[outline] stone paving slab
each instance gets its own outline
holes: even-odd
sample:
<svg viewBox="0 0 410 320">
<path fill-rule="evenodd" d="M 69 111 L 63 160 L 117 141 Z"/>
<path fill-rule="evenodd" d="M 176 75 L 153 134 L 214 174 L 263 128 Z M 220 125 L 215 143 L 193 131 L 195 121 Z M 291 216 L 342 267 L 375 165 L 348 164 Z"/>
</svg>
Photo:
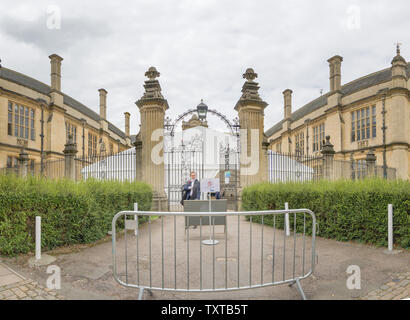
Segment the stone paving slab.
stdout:
<svg viewBox="0 0 410 320">
<path fill-rule="evenodd" d="M 26 278 L 16 273 L 15 271 L 1 263 L 0 264 L 0 300 L 61 300 L 65 298 L 57 294 L 55 290 L 51 290 L 47 288 L 45 288 L 35 281 Z"/>
<path fill-rule="evenodd" d="M 58 295 L 56 291 L 45 288 L 39 284 L 35 281 L 29 279 L 2 286 L 0 286 L 0 300 L 62 300 L 65 298 L 60 295 Z"/>
<path fill-rule="evenodd" d="M 3 286 L 11 285 L 11 284 L 19 282 L 26 279 L 24 277 L 19 275 L 3 264 L 0 263 L 0 287 Z"/>
<path fill-rule="evenodd" d="M 371 291 L 361 299 L 365 300 L 397 300 L 406 299 L 410 298 L 410 271 L 408 272 L 395 274 L 392 278 L 392 280 L 384 284 L 377 289 Z"/>
</svg>

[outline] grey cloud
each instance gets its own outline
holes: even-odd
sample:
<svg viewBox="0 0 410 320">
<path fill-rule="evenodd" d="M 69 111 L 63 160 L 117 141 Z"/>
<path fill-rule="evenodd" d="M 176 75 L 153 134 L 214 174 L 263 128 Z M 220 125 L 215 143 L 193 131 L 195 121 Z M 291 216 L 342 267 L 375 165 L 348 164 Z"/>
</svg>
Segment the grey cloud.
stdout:
<svg viewBox="0 0 410 320">
<path fill-rule="evenodd" d="M 109 25 L 94 19 L 86 19 L 78 17 L 63 17 L 61 25 L 61 29 L 48 29 L 46 24 L 47 20 L 47 14 L 40 16 L 34 21 L 19 20 L 8 16 L 2 17 L 0 23 L 0 27 L 4 33 L 18 41 L 23 43 L 32 45 L 47 53 L 52 52 L 66 51 L 74 43 L 87 40 L 94 40 L 98 38 L 109 36 L 110 30 Z"/>
<path fill-rule="evenodd" d="M 11 17 L 5 10 L 0 11 L 0 47 L 4 65 L 47 82 L 49 75 L 48 55 L 55 52 L 63 56 L 63 90 L 80 101 L 98 112 L 98 88 L 103 87 L 108 90 L 108 117 L 119 129 L 124 127 L 123 111 L 131 112 L 131 131 L 136 134 L 140 118 L 134 103 L 143 93 L 144 72 L 153 64 L 161 73 L 160 81 L 164 95 L 170 105 L 167 115 L 174 118 L 187 108 L 194 107 L 203 97 L 209 107 L 218 109 L 231 118 L 237 116 L 233 108 L 240 95 L 243 82 L 242 75 L 247 67 L 253 67 L 259 75 L 260 95 L 270 104 L 265 110 L 265 129 L 283 118 L 283 90 L 290 87 L 293 91 L 293 110 L 300 107 L 319 96 L 320 88 L 328 92 L 328 58 L 336 54 L 343 56 L 342 83 L 388 67 L 395 52 L 394 41 L 403 41 L 402 55 L 409 61 L 410 56 L 408 31 L 410 27 L 408 16 L 410 5 L 408 1 L 398 0 L 393 3 L 386 0 L 338 1 L 315 0 L 307 1 L 260 1 L 172 0 L 168 1 L 140 0 L 103 3 L 97 1 L 77 2 L 60 0 L 62 11 L 62 30 L 50 30 L 46 29 L 44 13 L 29 22 Z M 357 30 L 346 29 L 347 9 L 350 5 L 358 5 L 361 12 L 361 28 Z M 7 6 L 14 8 L 15 4 L 10 1 Z M 39 1 L 45 7 L 49 3 Z"/>
</svg>

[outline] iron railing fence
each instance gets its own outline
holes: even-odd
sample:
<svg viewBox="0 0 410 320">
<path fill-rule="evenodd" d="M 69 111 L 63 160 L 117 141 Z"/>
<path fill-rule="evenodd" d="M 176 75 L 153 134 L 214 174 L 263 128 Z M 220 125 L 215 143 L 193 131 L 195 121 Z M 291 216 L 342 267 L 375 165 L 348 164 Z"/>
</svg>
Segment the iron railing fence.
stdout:
<svg viewBox="0 0 410 320">
<path fill-rule="evenodd" d="M 388 180 L 393 180 L 397 179 L 397 172 L 396 168 L 392 168 L 388 167 L 384 168 L 384 166 L 377 165 L 375 169 L 375 175 L 378 177 L 382 177 Z"/>
<path fill-rule="evenodd" d="M 75 159 L 75 176 L 76 180 L 85 180 L 91 178 L 101 180 L 133 181 L 136 180 L 136 153 L 134 148 L 115 154 L 101 154 L 91 155 Z"/>
<path fill-rule="evenodd" d="M 54 159 L 52 160 L 44 160 L 43 163 L 39 162 L 35 163 L 31 161 L 27 164 L 26 171 L 27 175 L 32 176 L 40 177 L 44 177 L 50 179 L 60 179 L 64 178 L 65 166 L 64 159 Z M 7 174 L 22 175 L 22 169 L 20 165 L 12 167 L 2 168 L 0 170 L 0 174 Z"/>
<path fill-rule="evenodd" d="M 346 179 L 359 180 L 364 179 L 370 177 L 374 177 L 385 178 L 389 180 L 393 180 L 396 179 L 396 169 L 387 167 L 385 171 L 383 166 L 375 165 L 371 166 L 364 160 L 353 161 L 341 160 L 333 160 L 331 180 Z"/>
<path fill-rule="evenodd" d="M 366 160 L 356 160 L 352 161 L 333 159 L 328 163 L 327 172 L 324 171 L 324 159 L 322 156 L 300 155 L 274 152 L 270 150 L 267 155 L 267 160 L 269 181 L 273 183 L 280 182 L 292 182 L 315 181 L 322 179 L 336 180 L 343 179 L 359 180 L 370 177 L 377 177 L 392 180 L 396 179 L 396 169 L 377 165 L 370 166 Z"/>
<path fill-rule="evenodd" d="M 316 181 L 322 178 L 323 174 L 323 164 L 322 157 L 319 157 L 311 155 L 299 155 L 288 153 L 280 153 L 272 151 L 268 151 L 267 158 L 268 171 L 269 181 L 274 183 L 279 182 L 293 182 Z"/>
<path fill-rule="evenodd" d="M 116 214 L 112 221 L 112 234 L 113 274 L 116 281 L 125 287 L 139 288 L 141 298 L 144 289 L 179 292 L 216 292 L 258 288 L 283 284 L 296 284 L 303 298 L 305 297 L 299 281 L 312 275 L 315 265 L 315 249 L 316 219 L 314 213 L 307 209 L 294 209 L 290 210 L 234 212 L 163 212 L 141 211 L 123 211 Z M 208 225 L 202 222 L 202 218 L 227 216 L 227 232 L 217 234 L 215 224 Z M 200 225 L 195 229 L 187 229 L 186 240 L 184 218 L 200 217 Z M 286 236 L 285 227 L 283 223 L 285 214 L 290 216 L 290 236 Z M 125 227 L 124 237 L 117 239 L 118 227 Z M 218 239 L 219 243 L 214 245 L 201 241 L 209 238 Z M 139 226 L 138 222 L 143 216 L 147 222 Z M 264 220 L 270 220 L 272 226 L 265 225 Z M 253 217 L 258 223 L 253 223 Z M 312 235 L 310 240 L 308 234 Z"/>
<path fill-rule="evenodd" d="M 369 164 L 364 160 L 357 160 L 353 161 L 333 159 L 330 164 L 331 170 L 327 170 L 328 176 L 324 177 L 324 159 L 320 156 L 287 154 L 269 151 L 266 156 L 269 182 L 292 182 L 315 181 L 326 178 L 331 180 L 346 179 L 358 180 L 372 176 L 392 180 L 396 179 L 396 169 L 373 164 L 373 169 L 369 170 Z M 241 182 L 240 167 L 234 159 L 236 154 L 228 158 L 230 162 L 228 166 L 223 162 L 211 168 L 203 163 L 203 151 L 170 152 L 164 152 L 164 180 L 165 192 L 168 196 L 170 208 L 177 211 L 183 210 L 180 204 L 181 196 L 181 187 L 189 177 L 189 171 L 196 171 L 198 179 L 214 177 L 219 177 L 221 182 L 231 189 L 239 188 Z M 75 159 L 75 180 L 84 180 L 90 178 L 105 180 L 136 181 L 136 152 L 134 148 L 112 155 L 99 154 Z M 52 179 L 60 179 L 65 177 L 65 162 L 64 158 L 41 161 L 29 161 L 27 165 L 27 175 L 40 176 Z M 0 168 L 0 174 L 21 174 L 20 162 L 16 166 Z M 230 179 L 225 179 L 230 175 Z"/>
</svg>

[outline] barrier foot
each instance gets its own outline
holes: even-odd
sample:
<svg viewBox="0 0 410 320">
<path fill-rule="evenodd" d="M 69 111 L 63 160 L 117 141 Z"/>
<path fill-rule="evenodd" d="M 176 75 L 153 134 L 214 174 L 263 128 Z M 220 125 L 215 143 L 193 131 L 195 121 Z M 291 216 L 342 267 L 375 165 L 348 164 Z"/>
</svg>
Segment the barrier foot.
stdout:
<svg viewBox="0 0 410 320">
<path fill-rule="evenodd" d="M 296 280 L 296 284 L 299 292 L 303 300 L 307 300 L 307 299 L 302 288 L 298 277 Z"/>
<path fill-rule="evenodd" d="M 143 287 L 141 288 L 140 289 L 138 299 L 139 300 L 143 300 L 143 295 L 145 288 Z M 150 295 L 151 296 L 153 295 L 151 290 L 147 289 L 146 289 Z"/>
</svg>

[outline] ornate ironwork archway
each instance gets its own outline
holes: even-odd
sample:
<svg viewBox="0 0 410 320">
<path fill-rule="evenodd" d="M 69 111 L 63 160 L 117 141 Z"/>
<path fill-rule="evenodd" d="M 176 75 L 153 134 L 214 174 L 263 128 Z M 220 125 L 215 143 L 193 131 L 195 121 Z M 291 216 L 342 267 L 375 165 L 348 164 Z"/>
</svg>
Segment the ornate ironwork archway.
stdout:
<svg viewBox="0 0 410 320">
<path fill-rule="evenodd" d="M 174 210 L 183 210 L 180 205 L 181 187 L 189 178 L 189 174 L 191 170 L 197 172 L 198 179 L 206 178 L 212 171 L 212 178 L 214 174 L 220 179 L 221 191 L 221 197 L 228 199 L 228 207 L 233 210 L 237 209 L 237 189 L 239 186 L 239 134 L 240 130 L 239 119 L 236 118 L 231 121 L 224 115 L 215 109 L 209 109 L 201 100 L 201 104 L 195 109 L 192 108 L 177 116 L 173 122 L 168 116 L 164 120 L 164 139 L 168 141 L 170 145 L 164 144 L 165 172 L 165 189 L 168 196 L 168 203 L 170 208 Z M 216 152 L 219 152 L 219 163 L 215 163 L 216 167 L 210 170 L 208 161 L 205 161 L 204 138 L 201 134 L 193 136 L 188 141 L 184 139 L 183 128 L 182 135 L 181 144 L 174 145 L 174 140 L 178 124 L 189 115 L 198 114 L 198 119 L 204 125 L 207 113 L 214 115 L 224 122 L 229 130 L 229 134 L 236 139 L 236 146 L 231 144 L 217 146 Z"/>
<path fill-rule="evenodd" d="M 176 126 L 186 117 L 191 114 L 198 113 L 198 108 L 194 109 L 191 108 L 177 117 L 173 123 L 171 119 L 172 118 L 166 117 L 164 120 L 164 130 L 172 136 L 174 135 Z M 208 109 L 207 112 L 212 114 L 216 116 L 220 119 L 226 124 L 230 131 L 232 135 L 239 136 L 239 130 L 240 128 L 238 116 L 232 120 L 232 122 L 224 115 L 218 111 L 213 109 Z"/>
</svg>

